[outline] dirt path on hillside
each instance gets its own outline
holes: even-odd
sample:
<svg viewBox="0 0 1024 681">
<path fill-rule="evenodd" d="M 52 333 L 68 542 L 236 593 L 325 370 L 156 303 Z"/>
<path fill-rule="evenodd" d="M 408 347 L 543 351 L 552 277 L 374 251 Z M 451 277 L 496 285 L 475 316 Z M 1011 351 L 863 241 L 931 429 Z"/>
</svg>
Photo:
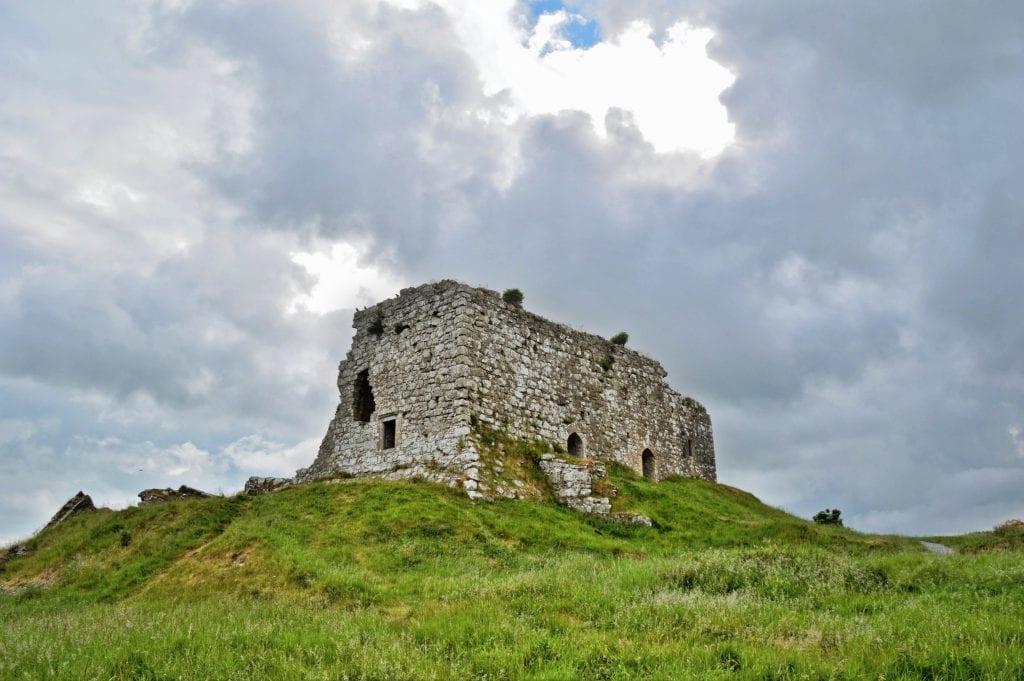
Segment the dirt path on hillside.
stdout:
<svg viewBox="0 0 1024 681">
<path fill-rule="evenodd" d="M 942 555 L 949 555 L 954 554 L 957 552 L 952 548 L 942 544 L 924 541 L 919 542 L 930 552 Z"/>
</svg>

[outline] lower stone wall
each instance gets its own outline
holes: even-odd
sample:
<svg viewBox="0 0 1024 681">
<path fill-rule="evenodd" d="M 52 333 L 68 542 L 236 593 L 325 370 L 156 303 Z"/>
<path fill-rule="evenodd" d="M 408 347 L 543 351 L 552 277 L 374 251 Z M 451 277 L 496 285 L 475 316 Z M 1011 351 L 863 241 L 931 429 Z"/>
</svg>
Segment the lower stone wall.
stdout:
<svg viewBox="0 0 1024 681">
<path fill-rule="evenodd" d="M 551 486 L 553 495 L 557 501 L 582 512 L 607 515 L 611 512 L 610 498 L 594 495 L 594 484 L 607 478 L 605 466 L 597 462 L 575 463 L 547 454 L 540 457 L 539 465 Z"/>
</svg>

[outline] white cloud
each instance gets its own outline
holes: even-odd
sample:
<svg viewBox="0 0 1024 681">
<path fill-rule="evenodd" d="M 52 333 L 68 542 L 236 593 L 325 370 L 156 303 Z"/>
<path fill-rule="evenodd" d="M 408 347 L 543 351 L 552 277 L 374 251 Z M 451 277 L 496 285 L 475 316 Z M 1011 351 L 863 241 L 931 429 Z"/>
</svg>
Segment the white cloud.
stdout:
<svg viewBox="0 0 1024 681">
<path fill-rule="evenodd" d="M 111 477 L 118 474 L 143 477 L 157 485 L 168 484 L 171 480 L 197 485 L 212 481 L 217 473 L 223 471 L 223 465 L 212 456 L 210 452 L 188 441 L 164 446 L 158 445 L 150 441 L 132 442 L 116 437 L 97 438 L 79 437 L 74 440 L 69 448 L 69 454 L 74 458 L 88 459 L 99 465 L 102 472 Z"/>
<path fill-rule="evenodd" d="M 462 44 L 475 63 L 488 96 L 507 91 L 511 99 L 510 115 L 554 114 L 568 109 L 589 113 L 596 134 L 606 136 L 605 118 L 615 108 L 630 112 L 637 128 L 657 152 L 696 152 L 706 159 L 720 154 L 734 140 L 735 130 L 719 97 L 735 80 L 734 75 L 707 55 L 707 46 L 714 34 L 710 29 L 693 26 L 683 19 L 669 27 L 661 44 L 654 40 L 651 24 L 634 20 L 619 33 L 586 48 L 576 48 L 563 36 L 563 28 L 580 17 L 561 11 L 541 15 L 531 31 L 515 24 L 515 2 L 482 3 L 471 0 L 438 0 L 448 12 Z"/>
<path fill-rule="evenodd" d="M 1015 426 L 1011 426 L 1008 430 L 1014 449 L 1018 457 L 1024 458 L 1024 431 L 1022 431 L 1020 427 Z"/>
<path fill-rule="evenodd" d="M 258 433 L 241 438 L 222 449 L 224 456 L 240 470 L 256 475 L 268 475 L 290 477 L 300 468 L 307 466 L 315 459 L 320 443 L 320 438 L 311 438 L 292 445 L 286 445 L 268 440 Z"/>
<path fill-rule="evenodd" d="M 401 279 L 378 265 L 369 263 L 367 256 L 367 248 L 350 242 L 336 242 L 313 251 L 292 253 L 292 261 L 301 266 L 316 280 L 309 292 L 297 295 L 289 306 L 289 312 L 294 312 L 301 308 L 318 314 L 322 314 L 341 309 L 353 309 L 359 306 L 366 306 L 393 295 L 404 285 Z"/>
<path fill-rule="evenodd" d="M 55 424 L 52 421 L 48 423 L 43 423 L 26 419 L 6 419 L 0 419 L 0 446 L 10 445 L 16 443 L 29 441 L 38 433 L 42 430 L 47 429 L 52 429 Z"/>
<path fill-rule="evenodd" d="M 123 34 L 107 35 L 105 49 L 97 51 L 96 62 L 82 67 L 72 40 L 55 40 L 56 47 L 47 57 L 64 68 L 49 68 L 17 51 L 10 57 L 16 65 L 2 81 L 6 96 L 1 107 L 6 125 L 0 125 L 0 148 L 5 149 L 0 171 L 0 201 L 5 207 L 0 225 L 43 252 L 90 265 L 105 263 L 110 269 L 144 271 L 203 239 L 212 222 L 230 217 L 231 209 L 216 199 L 195 172 L 198 166 L 242 155 L 252 148 L 254 96 L 237 63 L 204 46 L 187 47 L 170 64 L 144 58 L 146 51 Z M 54 31 L 76 20 L 74 13 L 55 21 Z M 125 88 L 113 93 L 103 77 Z M 100 28 L 86 26 L 68 31 L 86 33 Z M 90 87 L 98 91 L 87 98 L 82 95 Z"/>
</svg>

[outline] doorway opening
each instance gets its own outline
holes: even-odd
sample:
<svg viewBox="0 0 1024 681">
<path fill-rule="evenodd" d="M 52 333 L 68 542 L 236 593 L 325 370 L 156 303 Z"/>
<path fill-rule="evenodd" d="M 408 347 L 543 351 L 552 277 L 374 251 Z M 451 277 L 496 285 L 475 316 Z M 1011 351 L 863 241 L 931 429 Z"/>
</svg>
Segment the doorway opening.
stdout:
<svg viewBox="0 0 1024 681">
<path fill-rule="evenodd" d="M 568 438 L 567 443 L 567 451 L 571 456 L 583 458 L 583 443 L 581 438 L 577 433 L 573 432 Z"/>
<path fill-rule="evenodd" d="M 655 459 L 653 454 L 650 449 L 645 449 L 642 453 L 642 471 L 644 479 L 655 480 Z"/>
</svg>

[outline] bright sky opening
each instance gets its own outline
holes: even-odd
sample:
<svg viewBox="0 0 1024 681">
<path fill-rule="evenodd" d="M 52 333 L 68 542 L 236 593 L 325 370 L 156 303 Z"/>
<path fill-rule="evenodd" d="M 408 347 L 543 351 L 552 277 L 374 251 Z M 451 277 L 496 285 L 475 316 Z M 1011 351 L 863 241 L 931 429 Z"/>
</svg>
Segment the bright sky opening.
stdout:
<svg viewBox="0 0 1024 681">
<path fill-rule="evenodd" d="M 446 9 L 465 50 L 475 62 L 487 94 L 509 93 L 513 104 L 512 116 L 554 114 L 571 109 L 588 113 L 598 136 L 607 136 L 605 120 L 609 111 L 616 108 L 628 112 L 640 133 L 659 153 L 690 152 L 707 159 L 716 156 L 734 141 L 735 129 L 719 96 L 736 80 L 733 73 L 707 56 L 707 46 L 714 36 L 713 30 L 681 20 L 669 27 L 662 41 L 656 41 L 650 24 L 642 20 L 634 21 L 618 34 L 601 38 L 597 22 L 548 2 L 533 5 L 531 21 L 516 24 L 516 4 L 510 0 L 500 3 L 480 3 L 469 0 L 439 0 L 438 4 Z"/>
</svg>

